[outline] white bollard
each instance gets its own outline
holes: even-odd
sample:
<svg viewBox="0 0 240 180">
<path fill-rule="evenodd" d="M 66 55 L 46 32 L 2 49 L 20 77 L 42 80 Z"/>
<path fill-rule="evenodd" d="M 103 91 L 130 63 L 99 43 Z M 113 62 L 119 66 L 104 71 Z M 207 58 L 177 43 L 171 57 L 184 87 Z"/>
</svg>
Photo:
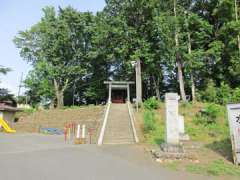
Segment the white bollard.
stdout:
<svg viewBox="0 0 240 180">
<path fill-rule="evenodd" d="M 80 124 L 78 124 L 77 129 L 77 137 L 75 138 L 79 139 L 80 138 L 80 134 L 81 128 Z"/>
<path fill-rule="evenodd" d="M 86 126 L 84 125 L 82 125 L 82 138 L 85 139 L 85 130 Z"/>
</svg>

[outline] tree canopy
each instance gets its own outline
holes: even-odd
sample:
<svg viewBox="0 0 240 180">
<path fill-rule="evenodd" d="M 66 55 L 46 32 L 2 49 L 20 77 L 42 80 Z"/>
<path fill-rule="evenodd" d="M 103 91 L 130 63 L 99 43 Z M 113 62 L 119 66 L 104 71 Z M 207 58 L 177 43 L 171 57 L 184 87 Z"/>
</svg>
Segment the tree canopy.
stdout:
<svg viewBox="0 0 240 180">
<path fill-rule="evenodd" d="M 40 21 L 27 30 L 19 32 L 14 41 L 20 52 L 21 56 L 33 66 L 24 83 L 28 89 L 27 93 L 35 104 L 44 101 L 48 101 L 58 106 L 85 103 L 99 103 L 107 97 L 103 81 L 108 79 L 123 80 L 135 80 L 135 73 L 130 61 L 141 60 L 144 98 L 156 96 L 160 99 L 165 92 L 173 91 L 181 94 L 182 100 L 190 99 L 195 100 L 204 96 L 204 90 L 208 88 L 210 81 L 216 87 L 221 87 L 222 82 L 232 88 L 239 88 L 240 78 L 240 43 L 239 0 L 152 0 L 106 0 L 106 6 L 102 11 L 95 14 L 88 12 L 80 12 L 71 7 L 60 8 L 56 11 L 53 7 L 47 7 L 43 9 L 44 14 Z"/>
</svg>

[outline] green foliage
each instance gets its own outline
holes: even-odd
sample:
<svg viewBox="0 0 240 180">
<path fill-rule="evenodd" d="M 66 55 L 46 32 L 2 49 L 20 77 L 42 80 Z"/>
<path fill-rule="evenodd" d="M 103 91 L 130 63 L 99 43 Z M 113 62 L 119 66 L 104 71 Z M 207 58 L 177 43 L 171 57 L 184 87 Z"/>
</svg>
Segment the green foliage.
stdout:
<svg viewBox="0 0 240 180">
<path fill-rule="evenodd" d="M 157 97 L 152 97 L 150 98 L 145 101 L 144 102 L 143 104 L 145 109 L 152 110 L 160 108 L 159 107 L 159 101 L 155 98 Z"/>
<path fill-rule="evenodd" d="M 6 89 L 0 88 L 0 102 L 4 102 L 2 101 L 9 102 L 10 101 L 13 106 L 16 106 L 17 104 L 16 100 L 13 94 L 9 93 L 10 92 Z"/>
<path fill-rule="evenodd" d="M 211 102 L 223 105 L 225 105 L 228 103 L 236 103 L 240 101 L 240 92 L 239 88 L 237 88 L 233 89 L 229 87 L 230 86 L 224 83 L 221 83 L 220 87 L 216 87 L 212 81 L 210 81 L 207 86 L 206 90 L 201 92 L 200 94 L 201 94 L 200 100 L 202 100 L 206 102 Z"/>
<path fill-rule="evenodd" d="M 224 107 L 217 104 L 209 103 L 211 104 L 207 104 L 204 108 L 204 111 L 202 113 L 206 116 L 207 116 L 212 119 L 216 119 L 217 117 L 221 117 L 225 115 L 224 112 L 225 114 L 225 109 Z"/>
<path fill-rule="evenodd" d="M 107 79 L 122 80 L 135 80 L 135 74 L 134 69 L 131 65 L 131 61 L 141 60 L 142 66 L 143 85 L 144 99 L 155 95 L 161 96 L 166 92 L 178 92 L 179 90 L 176 62 L 183 71 L 183 79 L 185 86 L 185 91 L 190 94 L 192 90 L 191 85 L 195 85 L 196 92 L 200 92 L 200 100 L 222 104 L 239 101 L 239 92 L 234 90 L 240 84 L 240 69 L 239 53 L 237 37 L 239 33 L 240 23 L 234 17 L 234 1 L 226 0 L 219 1 L 215 0 L 203 1 L 176 1 L 176 18 L 173 13 L 174 1 L 166 0 L 120 0 L 108 0 L 105 7 L 102 11 L 95 14 L 87 12 L 80 12 L 70 7 L 60 8 L 56 11 L 53 7 L 44 7 L 43 12 L 43 17 L 27 31 L 20 31 L 14 41 L 24 59 L 33 65 L 33 71 L 29 73 L 26 84 L 30 96 L 34 104 L 44 101 L 50 101 L 61 105 L 65 95 L 68 106 L 73 102 L 80 104 L 85 103 L 96 103 L 105 99 L 105 87 L 102 82 Z"/>
<path fill-rule="evenodd" d="M 144 132 L 146 133 L 150 133 L 148 132 L 152 131 L 156 130 L 156 124 L 155 113 L 152 111 L 145 111 L 144 114 Z"/>
<path fill-rule="evenodd" d="M 27 114 L 31 114 L 37 111 L 37 109 L 35 108 L 26 108 L 28 109 L 24 109 L 23 112 Z"/>
<path fill-rule="evenodd" d="M 0 86 L 0 102 L 3 101 L 9 101 L 13 104 L 12 105 L 16 106 L 16 101 L 14 97 L 14 95 L 9 93 L 8 89 L 2 88 Z M 10 71 L 12 70 L 9 68 L 4 67 L 0 65 L 0 75 L 3 74 L 5 75 Z M 1 80 L 0 82 L 1 84 Z"/>
<path fill-rule="evenodd" d="M 207 87 L 201 94 L 201 98 L 203 101 L 210 102 L 216 102 L 217 100 L 217 88 L 216 88 L 214 83 L 213 81 L 209 81 L 207 85 Z"/>
<path fill-rule="evenodd" d="M 200 165 L 188 165 L 186 168 L 189 172 L 201 174 L 217 176 L 222 175 L 228 175 L 235 176 L 239 177 L 240 175 L 240 169 L 234 165 L 232 164 L 226 163 L 225 161 L 221 160 L 216 160 L 204 166 Z"/>
<path fill-rule="evenodd" d="M 206 104 L 203 109 L 202 109 L 200 113 L 199 113 L 195 116 L 193 121 L 197 124 L 199 124 L 208 125 L 213 123 L 217 123 L 218 118 L 219 118 L 225 117 L 225 108 L 219 105 L 212 103 L 208 104 Z"/>
<path fill-rule="evenodd" d="M 188 109 L 192 108 L 192 103 L 188 102 L 183 102 L 179 105 L 183 108 L 188 108 L 186 109 L 190 108 Z"/>
<path fill-rule="evenodd" d="M 231 102 L 235 103 L 239 103 L 240 101 L 240 88 L 237 88 L 233 90 L 232 93 Z"/>
<path fill-rule="evenodd" d="M 158 145 L 164 142 L 164 133 L 165 131 L 164 122 L 161 117 L 159 113 L 157 111 L 145 109 L 143 113 L 143 128 L 144 136 L 147 142 L 151 144 L 158 144 Z"/>
<path fill-rule="evenodd" d="M 57 102 L 57 106 L 62 106 L 63 104 L 64 93 L 68 86 L 75 82 L 77 78 L 80 79 L 86 74 L 87 58 L 86 50 L 90 47 L 89 40 L 90 36 L 90 32 L 86 33 L 86 31 L 91 31 L 87 28 L 93 22 L 93 17 L 91 13 L 81 13 L 70 7 L 63 9 L 60 8 L 57 14 L 53 7 L 47 7 L 43 9 L 44 15 L 39 22 L 28 30 L 23 32 L 19 32 L 18 37 L 15 37 L 14 41 L 17 47 L 20 48 L 20 53 L 23 58 L 32 63 L 34 68 L 28 80 L 33 82 L 33 73 L 40 74 L 40 76 L 36 75 L 34 78 L 41 83 L 37 86 L 41 86 L 40 90 L 37 88 L 33 91 L 37 91 L 37 96 L 40 100 L 42 92 L 46 97 L 52 96 L 52 92 L 54 93 L 55 97 L 50 97 L 52 100 L 56 98 Z M 30 88 L 34 88 L 31 83 L 27 83 Z"/>
<path fill-rule="evenodd" d="M 232 90 L 229 86 L 230 85 L 224 84 L 226 83 L 221 83 L 221 86 L 218 88 L 217 93 L 217 103 L 225 105 L 226 104 L 231 102 Z"/>
</svg>

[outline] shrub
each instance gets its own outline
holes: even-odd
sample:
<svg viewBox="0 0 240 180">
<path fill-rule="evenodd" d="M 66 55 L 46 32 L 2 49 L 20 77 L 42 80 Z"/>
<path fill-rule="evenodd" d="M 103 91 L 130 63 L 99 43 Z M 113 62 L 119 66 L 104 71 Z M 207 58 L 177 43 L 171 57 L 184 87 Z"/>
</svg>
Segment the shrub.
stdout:
<svg viewBox="0 0 240 180">
<path fill-rule="evenodd" d="M 223 104 L 224 105 L 230 102 L 236 102 L 236 100 L 240 100 L 240 90 L 236 89 L 236 90 L 231 89 L 227 83 L 226 85 L 223 81 L 220 86 L 221 87 L 216 87 L 212 80 L 207 84 L 207 88 L 203 91 L 200 94 L 200 99 L 206 102 L 210 102 L 219 104 Z M 235 93 L 235 95 L 231 95 L 233 94 L 234 91 Z"/>
<path fill-rule="evenodd" d="M 157 97 L 152 97 L 148 99 L 144 102 L 144 108 L 149 110 L 158 109 L 159 107 L 159 101 L 155 98 Z"/>
<path fill-rule="evenodd" d="M 147 133 L 156 129 L 156 122 L 155 115 L 153 111 L 148 111 L 144 112 L 144 132 Z"/>
<path fill-rule="evenodd" d="M 237 89 L 234 89 L 232 93 L 231 102 L 235 103 L 239 103 L 240 101 L 240 88 L 235 88 Z"/>
<path fill-rule="evenodd" d="M 197 124 L 202 124 L 206 125 L 214 123 L 217 123 L 217 118 L 223 116 L 225 116 L 225 108 L 219 105 L 212 103 L 208 104 L 207 104 L 201 112 L 197 114 L 194 118 L 194 122 Z"/>
<path fill-rule="evenodd" d="M 203 101 L 210 102 L 216 102 L 217 100 L 217 88 L 216 88 L 214 83 L 213 81 L 209 81 L 207 85 L 207 87 L 201 94 L 201 98 Z"/>
<path fill-rule="evenodd" d="M 221 106 L 217 104 L 211 103 L 209 104 L 207 104 L 204 109 L 205 109 L 205 112 L 204 113 L 209 117 L 212 119 L 216 119 L 217 117 L 225 115 L 224 114 L 224 108 Z"/>
<path fill-rule="evenodd" d="M 31 114 L 37 111 L 36 108 L 26 108 L 28 109 L 24 109 L 23 112 L 29 114 Z"/>
<path fill-rule="evenodd" d="M 226 104 L 230 102 L 231 100 L 231 98 L 232 94 L 231 96 L 232 89 L 229 87 L 230 86 L 224 83 L 221 83 L 221 85 L 217 90 L 217 98 L 215 103 L 222 104 Z"/>
</svg>

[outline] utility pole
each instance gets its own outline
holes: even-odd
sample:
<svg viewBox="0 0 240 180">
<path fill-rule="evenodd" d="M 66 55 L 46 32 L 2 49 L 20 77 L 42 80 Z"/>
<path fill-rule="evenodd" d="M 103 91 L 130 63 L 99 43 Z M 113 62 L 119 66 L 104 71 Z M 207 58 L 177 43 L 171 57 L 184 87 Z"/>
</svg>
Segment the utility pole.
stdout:
<svg viewBox="0 0 240 180">
<path fill-rule="evenodd" d="M 235 17 L 237 23 L 238 21 L 238 9 L 237 0 L 235 0 Z M 239 55 L 240 57 L 240 36 L 238 35 L 237 37 L 238 41 L 238 45 Z"/>
<path fill-rule="evenodd" d="M 22 71 L 21 76 L 19 86 L 18 92 L 17 101 L 19 100 L 20 93 L 22 85 L 23 76 L 23 72 Z"/>
<path fill-rule="evenodd" d="M 136 78 L 136 99 L 138 104 L 141 104 L 142 102 L 142 85 L 141 70 L 141 61 L 139 60 L 137 60 L 135 64 Z"/>
</svg>

